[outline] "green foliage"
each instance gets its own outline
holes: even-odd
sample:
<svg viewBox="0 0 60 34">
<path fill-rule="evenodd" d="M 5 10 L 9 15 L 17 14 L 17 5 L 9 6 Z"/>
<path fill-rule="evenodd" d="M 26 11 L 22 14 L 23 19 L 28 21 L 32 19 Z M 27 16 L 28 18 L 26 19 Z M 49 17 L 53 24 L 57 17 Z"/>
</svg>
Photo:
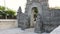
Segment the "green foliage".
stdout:
<svg viewBox="0 0 60 34">
<path fill-rule="evenodd" d="M 0 15 L 1 15 L 5 16 L 6 14 L 6 12 L 4 11 L 0 11 Z"/>
<path fill-rule="evenodd" d="M 33 9 L 35 13 L 38 13 L 38 10 L 35 6 Z"/>
<path fill-rule="evenodd" d="M 4 6 L 0 6 L 0 10 L 3 10 L 1 11 L 5 10 L 5 7 Z"/>
<path fill-rule="evenodd" d="M 7 15 L 13 15 L 14 16 L 16 12 L 14 10 L 8 9 L 6 11 Z"/>
<path fill-rule="evenodd" d="M 5 18 L 8 16 L 12 17 L 11 18 L 15 16 L 16 13 L 17 12 L 11 9 L 3 7 L 5 6 L 0 6 L 0 17 L 3 16 Z M 5 10 L 6 9 L 8 10 Z"/>
</svg>

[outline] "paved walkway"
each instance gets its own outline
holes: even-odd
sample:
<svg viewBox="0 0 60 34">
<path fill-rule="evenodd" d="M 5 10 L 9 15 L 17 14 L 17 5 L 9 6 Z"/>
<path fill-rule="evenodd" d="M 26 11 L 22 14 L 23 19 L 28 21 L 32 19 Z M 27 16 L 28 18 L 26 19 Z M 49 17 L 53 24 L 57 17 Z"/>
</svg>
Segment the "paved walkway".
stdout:
<svg viewBox="0 0 60 34">
<path fill-rule="evenodd" d="M 25 30 L 21 30 L 20 28 L 16 28 L 14 29 L 10 29 L 4 30 L 0 30 L 0 34 L 38 34 L 33 32 L 30 30 L 29 32 L 28 28 L 25 32 Z"/>
<path fill-rule="evenodd" d="M 38 33 L 34 33 L 34 28 L 26 29 L 27 30 L 22 30 L 19 28 L 13 28 L 15 29 L 10 29 L 4 30 L 0 30 L 0 34 L 36 34 Z M 46 34 L 48 33 L 44 33 L 42 34 Z"/>
</svg>

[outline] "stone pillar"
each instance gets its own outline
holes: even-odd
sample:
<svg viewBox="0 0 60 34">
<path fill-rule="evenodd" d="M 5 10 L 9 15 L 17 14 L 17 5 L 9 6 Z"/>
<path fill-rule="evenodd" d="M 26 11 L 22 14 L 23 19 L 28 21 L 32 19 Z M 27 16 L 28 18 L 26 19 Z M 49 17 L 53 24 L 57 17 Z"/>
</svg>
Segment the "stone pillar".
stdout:
<svg viewBox="0 0 60 34">
<path fill-rule="evenodd" d="M 21 7 L 20 6 L 17 13 L 17 17 L 18 27 L 20 27 L 20 24 L 19 26 L 20 22 L 20 16 L 22 13 Z"/>
<path fill-rule="evenodd" d="M 42 31 L 43 29 L 42 26 L 43 28 L 42 24 L 43 26 L 42 17 L 39 13 L 36 20 L 35 31 L 36 33 L 40 33 L 44 31 Z"/>
</svg>

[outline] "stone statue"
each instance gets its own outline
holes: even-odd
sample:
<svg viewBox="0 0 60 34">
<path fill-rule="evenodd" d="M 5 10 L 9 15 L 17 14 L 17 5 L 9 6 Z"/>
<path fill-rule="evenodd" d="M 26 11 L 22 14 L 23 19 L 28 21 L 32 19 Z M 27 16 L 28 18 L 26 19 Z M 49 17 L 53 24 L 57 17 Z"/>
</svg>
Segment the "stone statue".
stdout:
<svg viewBox="0 0 60 34">
<path fill-rule="evenodd" d="M 23 30 L 27 28 L 28 28 L 29 23 L 28 22 L 28 18 L 29 18 L 27 14 L 23 13 L 22 12 L 21 7 L 19 7 L 17 15 L 18 25 L 18 27 L 22 29 Z"/>
</svg>

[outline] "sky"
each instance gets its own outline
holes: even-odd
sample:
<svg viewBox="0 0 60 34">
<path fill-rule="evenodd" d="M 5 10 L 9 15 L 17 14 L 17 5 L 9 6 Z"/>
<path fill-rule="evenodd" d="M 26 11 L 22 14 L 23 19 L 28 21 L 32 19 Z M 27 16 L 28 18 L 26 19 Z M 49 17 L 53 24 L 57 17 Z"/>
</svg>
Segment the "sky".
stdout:
<svg viewBox="0 0 60 34">
<path fill-rule="evenodd" d="M 4 0 L 0 0 L 0 5 L 10 8 L 17 11 L 20 5 L 22 9 L 23 14 L 24 13 L 26 5 L 26 2 L 28 1 L 24 0 L 5 0 L 5 6 L 4 4 Z M 59 3 L 60 5 L 60 0 L 49 0 L 48 3 L 49 3 L 49 7 L 56 7 L 56 6 L 60 7 Z"/>
<path fill-rule="evenodd" d="M 18 11 L 19 6 L 21 6 L 23 13 L 25 10 L 24 9 L 26 4 L 26 0 L 5 0 L 5 6 L 4 4 L 4 0 L 0 0 L 0 5 L 10 8 L 14 10 Z"/>
</svg>

